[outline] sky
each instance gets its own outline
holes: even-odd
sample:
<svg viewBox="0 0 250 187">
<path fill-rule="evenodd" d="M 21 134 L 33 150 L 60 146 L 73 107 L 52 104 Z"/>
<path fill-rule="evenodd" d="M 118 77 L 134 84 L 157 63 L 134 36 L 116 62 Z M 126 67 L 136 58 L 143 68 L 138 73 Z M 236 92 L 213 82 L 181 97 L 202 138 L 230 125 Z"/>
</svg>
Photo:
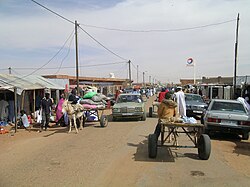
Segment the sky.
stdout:
<svg viewBox="0 0 250 187">
<path fill-rule="evenodd" d="M 116 78 L 128 78 L 128 61 L 131 61 L 132 80 L 142 82 L 144 77 L 145 81 L 156 81 L 174 83 L 178 83 L 180 79 L 199 79 L 203 77 L 215 77 L 219 76 L 232 77 L 234 73 L 234 55 L 236 36 L 235 37 L 237 13 L 240 13 L 239 30 L 237 75 L 243 76 L 250 75 L 250 19 L 250 0 L 128 0 L 35 0 L 39 3 L 59 14 L 64 18 L 59 17 L 30 0 L 0 0 L 0 74 L 8 73 L 11 66 L 11 73 L 19 75 L 34 74 L 44 75 L 61 74 L 76 75 L 76 53 L 74 29 L 75 20 L 80 24 L 78 32 L 79 76 L 101 77 L 108 78 L 112 72 Z M 186 66 L 188 58 L 192 58 L 196 66 L 190 67 Z"/>
</svg>

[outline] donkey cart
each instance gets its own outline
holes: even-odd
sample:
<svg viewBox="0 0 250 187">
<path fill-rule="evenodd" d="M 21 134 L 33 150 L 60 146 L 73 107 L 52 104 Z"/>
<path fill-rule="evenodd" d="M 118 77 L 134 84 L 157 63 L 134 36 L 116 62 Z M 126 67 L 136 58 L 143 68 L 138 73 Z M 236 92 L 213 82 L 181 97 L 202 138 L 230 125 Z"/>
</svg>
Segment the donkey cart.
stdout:
<svg viewBox="0 0 250 187">
<path fill-rule="evenodd" d="M 176 122 L 161 122 L 161 144 L 157 146 L 157 138 L 156 134 L 150 134 L 148 137 L 148 154 L 149 158 L 156 158 L 157 154 L 157 147 L 162 145 L 163 147 L 165 142 L 171 138 L 174 141 L 170 144 L 166 145 L 165 146 L 169 147 L 184 148 L 197 148 L 198 150 L 198 155 L 200 159 L 204 160 L 208 160 L 210 155 L 211 149 L 211 144 L 209 136 L 205 134 L 203 134 L 203 131 L 204 125 L 200 124 L 174 123 Z M 192 146 L 179 146 L 177 142 L 179 135 L 177 135 L 182 133 L 187 135 L 187 136 L 191 141 L 194 145 Z M 167 135 L 165 138 L 165 134 Z"/>
<path fill-rule="evenodd" d="M 108 109 L 104 108 L 101 108 L 97 109 L 97 108 L 95 109 L 84 109 L 85 116 L 92 116 L 97 119 L 100 123 L 101 128 L 102 127 L 106 127 L 108 124 L 108 115 L 103 114 L 105 113 L 104 111 Z M 83 121 L 85 122 L 84 123 L 88 120 L 87 119 Z"/>
</svg>

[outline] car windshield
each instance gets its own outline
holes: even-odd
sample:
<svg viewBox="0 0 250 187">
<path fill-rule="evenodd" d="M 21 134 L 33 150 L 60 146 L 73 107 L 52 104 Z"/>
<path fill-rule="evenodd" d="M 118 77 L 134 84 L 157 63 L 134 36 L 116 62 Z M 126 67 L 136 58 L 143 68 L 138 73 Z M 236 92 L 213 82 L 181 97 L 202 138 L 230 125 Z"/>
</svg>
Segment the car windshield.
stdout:
<svg viewBox="0 0 250 187">
<path fill-rule="evenodd" d="M 246 113 L 244 106 L 240 103 L 236 103 L 224 102 L 214 102 L 211 108 L 211 110 L 227 111 L 235 112 Z"/>
<path fill-rule="evenodd" d="M 186 94 L 185 96 L 185 100 L 188 101 L 193 101 L 200 102 L 204 102 L 201 96 L 199 95 L 190 95 Z"/>
<path fill-rule="evenodd" d="M 140 95 L 119 95 L 117 102 L 118 103 L 133 102 L 142 102 L 142 99 Z"/>
</svg>

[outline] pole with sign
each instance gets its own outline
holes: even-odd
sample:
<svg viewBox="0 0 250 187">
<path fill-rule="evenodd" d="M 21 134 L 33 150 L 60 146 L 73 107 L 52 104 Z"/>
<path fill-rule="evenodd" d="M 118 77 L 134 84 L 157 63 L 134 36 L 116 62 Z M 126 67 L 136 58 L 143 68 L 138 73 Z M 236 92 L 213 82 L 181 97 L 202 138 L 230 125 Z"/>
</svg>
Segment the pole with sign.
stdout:
<svg viewBox="0 0 250 187">
<path fill-rule="evenodd" d="M 194 71 L 193 75 L 194 73 L 194 86 L 196 83 L 196 74 L 195 63 L 193 59 L 194 58 L 188 58 L 187 61 L 187 65 L 188 67 L 192 66 Z"/>
</svg>

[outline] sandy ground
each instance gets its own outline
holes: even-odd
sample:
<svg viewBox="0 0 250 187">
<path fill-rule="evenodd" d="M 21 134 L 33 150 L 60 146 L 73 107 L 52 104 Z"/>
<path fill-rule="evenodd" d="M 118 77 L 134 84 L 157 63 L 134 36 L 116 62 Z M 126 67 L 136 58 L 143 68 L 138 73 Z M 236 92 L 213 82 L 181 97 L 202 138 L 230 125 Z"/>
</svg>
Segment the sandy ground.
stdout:
<svg viewBox="0 0 250 187">
<path fill-rule="evenodd" d="M 242 141 L 239 137 L 224 135 L 216 135 L 212 137 L 212 153 L 208 161 L 199 160 L 197 153 L 197 149 L 177 149 L 164 147 L 158 148 L 158 154 L 156 159 L 149 159 L 147 149 L 147 136 L 154 131 L 157 118 L 148 118 L 145 122 L 132 120 L 128 121 L 109 122 L 109 125 L 105 128 L 100 128 L 99 122 L 88 122 L 83 130 L 76 134 L 74 130 L 68 135 L 67 128 L 51 126 L 47 132 L 37 133 L 38 129 L 34 127 L 31 132 L 21 129 L 15 134 L 12 133 L 0 135 L 0 158 L 1 162 L 0 167 L 0 187 L 5 186 L 104 186 L 110 187 L 137 186 L 215 186 L 249 186 L 250 182 L 250 141 Z M 179 138 L 179 144 L 191 145 L 190 141 L 182 134 Z M 147 108 L 152 103 L 153 99 L 151 97 L 147 103 Z"/>
</svg>

